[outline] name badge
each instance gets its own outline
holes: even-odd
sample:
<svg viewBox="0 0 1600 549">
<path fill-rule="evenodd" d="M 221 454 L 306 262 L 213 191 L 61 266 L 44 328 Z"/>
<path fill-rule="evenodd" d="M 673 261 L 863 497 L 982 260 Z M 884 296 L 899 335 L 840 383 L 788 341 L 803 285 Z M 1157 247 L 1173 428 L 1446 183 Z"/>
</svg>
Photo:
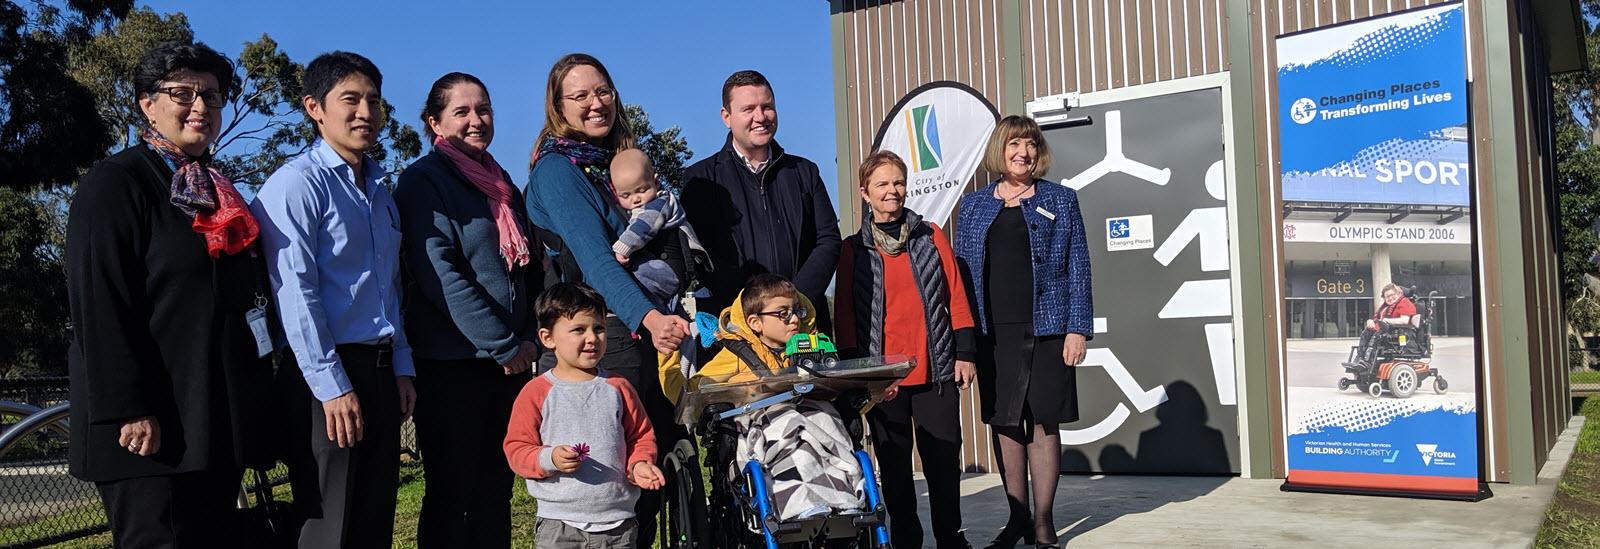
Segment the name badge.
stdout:
<svg viewBox="0 0 1600 549">
<path fill-rule="evenodd" d="M 1054 221 L 1056 219 L 1056 215 L 1048 211 L 1042 207 L 1036 207 L 1036 212 L 1050 220 Z"/>
<path fill-rule="evenodd" d="M 267 316 L 265 298 L 258 295 L 256 306 L 245 313 L 245 317 L 254 337 L 259 357 L 264 357 L 271 353 L 274 349 Z"/>
</svg>

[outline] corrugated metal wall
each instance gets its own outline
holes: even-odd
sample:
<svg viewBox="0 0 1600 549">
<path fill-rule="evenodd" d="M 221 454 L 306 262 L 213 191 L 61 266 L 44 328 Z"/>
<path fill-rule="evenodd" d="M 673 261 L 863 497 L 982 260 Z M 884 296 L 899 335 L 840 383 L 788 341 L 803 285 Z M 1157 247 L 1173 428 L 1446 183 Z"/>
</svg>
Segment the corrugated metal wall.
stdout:
<svg viewBox="0 0 1600 549">
<path fill-rule="evenodd" d="M 852 173 L 863 157 L 871 151 L 872 141 L 885 116 L 902 97 L 919 86 L 936 81 L 957 81 L 978 90 L 992 104 L 1001 105 L 1006 92 L 1000 59 L 1003 41 L 1000 9 L 1004 0 L 917 0 L 894 2 L 875 0 L 835 0 L 835 13 L 842 21 L 847 131 L 838 160 L 842 173 Z M 963 462 L 970 470 L 995 471 L 988 429 L 978 419 L 975 390 L 962 394 Z M 840 195 L 840 216 L 851 227 L 860 216 L 860 201 Z M 842 193 L 854 188 L 852 179 L 838 181 Z"/>
<path fill-rule="evenodd" d="M 1219 72 L 1227 70 L 1227 40 L 1221 0 L 1023 0 L 1021 8 L 1022 64 L 1025 100 L 1069 92 L 1093 92 Z"/>
<path fill-rule="evenodd" d="M 1004 0 L 961 0 L 884 2 L 880 0 L 835 0 L 836 16 L 842 18 L 846 82 L 845 95 L 847 127 L 847 141 L 837 161 L 845 173 L 854 173 L 853 169 L 870 150 L 872 141 L 884 117 L 901 97 L 925 83 L 946 80 L 960 82 L 980 91 L 991 104 L 1000 105 L 1005 92 L 1000 58 L 1003 42 L 999 11 Z M 841 218 L 854 222 L 859 216 L 857 200 L 840 200 Z M 854 181 L 840 181 L 840 189 L 853 187 Z"/>
</svg>

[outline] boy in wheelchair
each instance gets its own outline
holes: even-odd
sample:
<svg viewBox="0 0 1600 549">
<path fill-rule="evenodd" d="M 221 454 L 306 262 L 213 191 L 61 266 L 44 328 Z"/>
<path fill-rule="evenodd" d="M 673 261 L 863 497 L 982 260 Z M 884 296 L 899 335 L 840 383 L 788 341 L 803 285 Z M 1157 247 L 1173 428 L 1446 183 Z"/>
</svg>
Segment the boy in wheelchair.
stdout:
<svg viewBox="0 0 1600 549">
<path fill-rule="evenodd" d="M 863 472 L 854 455 L 855 442 L 834 404 L 809 398 L 776 404 L 720 422 L 709 419 L 715 414 L 705 414 L 700 430 L 706 438 L 707 460 L 713 475 L 722 475 L 731 480 L 741 473 L 736 465 L 755 460 L 765 466 L 770 474 L 777 514 L 782 521 L 866 509 Z M 690 391 L 705 382 L 722 383 L 761 379 L 785 368 L 784 346 L 795 334 L 816 332 L 812 305 L 789 281 L 778 275 L 765 274 L 752 277 L 734 303 L 723 312 L 719 343 L 721 350 L 689 380 Z M 714 482 L 711 505 L 714 512 L 732 502 L 724 484 Z"/>
<path fill-rule="evenodd" d="M 1375 365 L 1380 355 L 1385 358 L 1408 358 L 1414 342 L 1420 344 L 1418 326 L 1421 319 L 1415 304 L 1400 286 L 1390 283 L 1381 288 L 1381 296 L 1384 302 L 1367 321 L 1359 342 L 1356 359 L 1357 363 L 1370 367 Z"/>
</svg>

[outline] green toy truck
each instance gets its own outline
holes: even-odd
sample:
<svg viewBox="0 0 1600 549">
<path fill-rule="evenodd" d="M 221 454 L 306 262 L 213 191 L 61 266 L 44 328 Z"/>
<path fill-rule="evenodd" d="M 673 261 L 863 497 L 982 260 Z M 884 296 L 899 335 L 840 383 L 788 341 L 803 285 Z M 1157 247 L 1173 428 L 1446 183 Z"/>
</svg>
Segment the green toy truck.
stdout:
<svg viewBox="0 0 1600 549">
<path fill-rule="evenodd" d="M 787 343 L 783 355 L 789 366 L 796 367 L 801 370 L 830 369 L 838 364 L 837 348 L 826 334 L 807 334 L 803 333 L 794 335 Z"/>
</svg>

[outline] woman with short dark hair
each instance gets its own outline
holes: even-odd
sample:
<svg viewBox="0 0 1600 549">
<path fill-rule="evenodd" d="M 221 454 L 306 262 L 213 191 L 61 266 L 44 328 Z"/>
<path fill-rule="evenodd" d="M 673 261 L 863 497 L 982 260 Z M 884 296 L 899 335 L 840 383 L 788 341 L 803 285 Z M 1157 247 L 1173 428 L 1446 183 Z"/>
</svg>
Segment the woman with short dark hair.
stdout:
<svg viewBox="0 0 1600 549">
<path fill-rule="evenodd" d="M 97 163 L 80 182 L 70 209 L 67 231 L 68 292 L 73 331 L 69 361 L 71 385 L 70 473 L 97 485 L 118 547 L 223 547 L 237 531 L 230 526 L 243 467 L 272 461 L 255 428 L 265 402 L 272 366 L 261 357 L 272 349 L 265 308 L 270 294 L 256 240 L 260 229 L 237 189 L 213 167 L 211 149 L 221 126 L 221 111 L 232 92 L 233 72 L 229 61 L 207 46 L 198 44 L 165 44 L 145 53 L 136 67 L 132 84 L 147 125 L 140 132 L 142 142 Z"/>
</svg>

